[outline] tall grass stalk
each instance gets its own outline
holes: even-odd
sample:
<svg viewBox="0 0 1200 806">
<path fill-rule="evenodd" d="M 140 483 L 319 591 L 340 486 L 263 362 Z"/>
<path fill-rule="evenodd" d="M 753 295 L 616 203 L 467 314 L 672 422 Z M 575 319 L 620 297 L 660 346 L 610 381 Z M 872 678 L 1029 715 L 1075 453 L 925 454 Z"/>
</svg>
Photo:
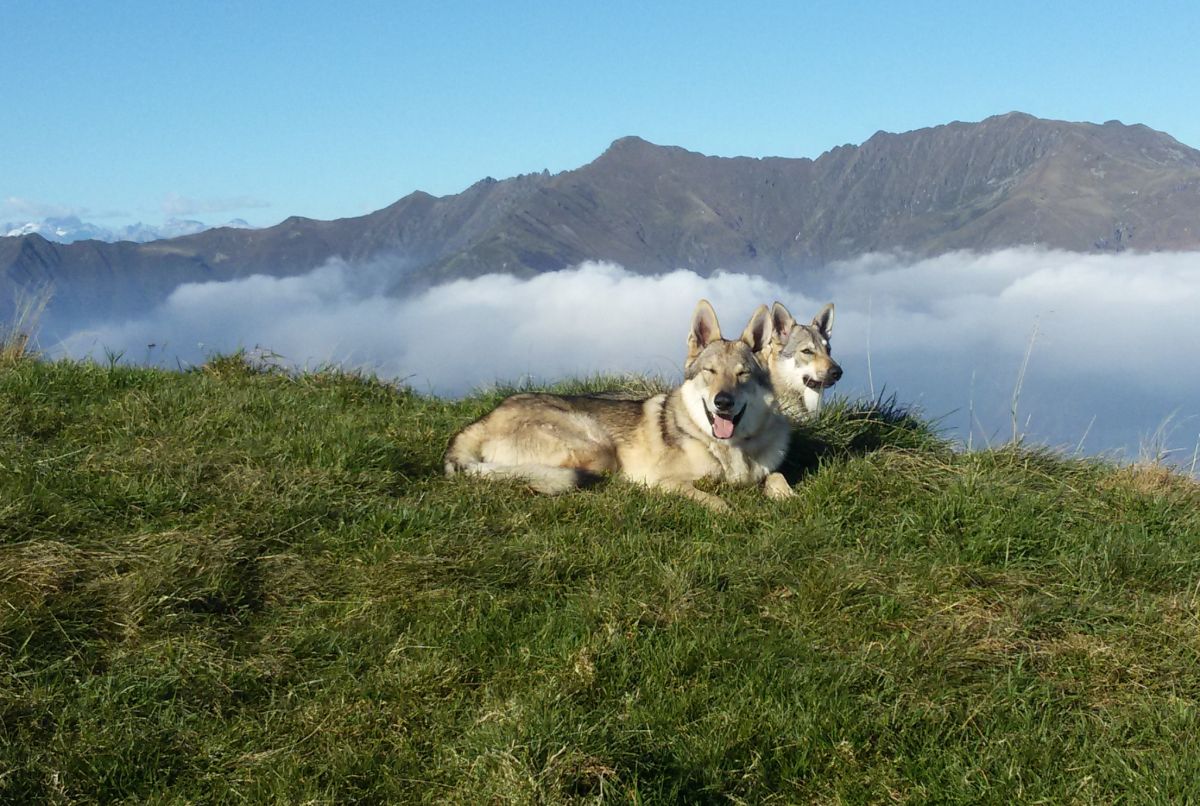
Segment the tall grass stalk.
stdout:
<svg viewBox="0 0 1200 806">
<path fill-rule="evenodd" d="M 1019 444 L 1023 438 L 1018 425 L 1018 409 L 1020 397 L 1033 348 L 1037 337 L 1039 325 L 1035 321 L 1017 377 L 1014 387 L 1010 409 L 1012 425 L 1012 435 L 1011 440 L 1013 444 Z"/>
<path fill-rule="evenodd" d="M 0 324 L 0 362 L 12 363 L 26 356 L 30 351 L 32 343 L 36 344 L 36 336 L 42 317 L 53 294 L 53 289 L 49 285 L 32 290 L 17 291 L 13 303 L 13 313 L 11 322 L 6 326 Z"/>
</svg>

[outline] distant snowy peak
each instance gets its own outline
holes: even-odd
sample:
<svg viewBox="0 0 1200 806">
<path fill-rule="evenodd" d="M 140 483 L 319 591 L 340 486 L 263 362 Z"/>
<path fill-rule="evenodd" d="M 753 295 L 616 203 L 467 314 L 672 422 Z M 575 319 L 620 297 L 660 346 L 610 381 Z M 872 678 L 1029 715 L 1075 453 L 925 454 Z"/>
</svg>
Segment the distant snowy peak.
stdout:
<svg viewBox="0 0 1200 806">
<path fill-rule="evenodd" d="M 82 221 L 76 216 L 46 218 L 40 221 L 21 224 L 0 224 L 0 237 L 17 237 L 25 235 L 36 234 L 51 241 L 69 243 L 85 240 L 97 240 L 106 242 L 129 241 L 141 243 L 199 233 L 215 227 L 200 221 L 170 218 L 159 226 L 137 223 L 113 229 Z M 241 219 L 234 219 L 220 226 L 235 228 L 252 228 L 247 222 Z"/>
<path fill-rule="evenodd" d="M 4 226 L 5 233 L 8 237 L 37 234 L 49 240 L 64 243 L 69 243 L 80 240 L 94 239 L 112 241 L 112 232 L 105 228 L 85 222 L 74 216 L 65 217 L 48 217 L 39 222 L 30 222 L 18 225 L 10 224 Z"/>
</svg>

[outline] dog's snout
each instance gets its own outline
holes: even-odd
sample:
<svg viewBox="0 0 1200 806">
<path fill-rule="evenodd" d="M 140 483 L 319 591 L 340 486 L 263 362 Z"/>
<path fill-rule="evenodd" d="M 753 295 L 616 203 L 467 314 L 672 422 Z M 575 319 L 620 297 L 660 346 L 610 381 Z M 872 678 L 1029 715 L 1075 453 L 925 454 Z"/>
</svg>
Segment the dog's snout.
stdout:
<svg viewBox="0 0 1200 806">
<path fill-rule="evenodd" d="M 835 364 L 830 368 L 829 377 L 831 382 L 836 382 L 843 376 L 843 370 L 839 365 Z"/>
<path fill-rule="evenodd" d="M 724 412 L 731 410 L 734 405 L 734 398 L 732 394 L 723 391 L 716 394 L 714 398 L 714 405 L 717 411 Z"/>
</svg>

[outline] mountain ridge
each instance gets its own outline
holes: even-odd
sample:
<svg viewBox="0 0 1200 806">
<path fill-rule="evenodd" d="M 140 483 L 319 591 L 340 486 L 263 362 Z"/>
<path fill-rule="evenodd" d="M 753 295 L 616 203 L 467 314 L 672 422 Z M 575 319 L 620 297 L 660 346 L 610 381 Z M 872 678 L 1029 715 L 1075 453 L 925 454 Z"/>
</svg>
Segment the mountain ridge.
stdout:
<svg viewBox="0 0 1200 806">
<path fill-rule="evenodd" d="M 229 279 L 259 273 L 281 276 L 303 273 L 334 257 L 353 262 L 396 259 L 390 292 L 499 271 L 525 277 L 591 260 L 612 260 L 635 272 L 654 273 L 684 268 L 706 275 L 720 269 L 783 279 L 866 253 L 894 250 L 922 257 L 962 249 L 986 250 L 1031 245 L 1081 252 L 1200 249 L 1200 152 L 1142 124 L 1065 122 L 1012 112 L 975 123 L 958 121 L 901 133 L 877 132 L 860 145 L 837 145 L 816 158 L 711 156 L 630 136 L 618 138 L 591 163 L 552 175 L 546 171 L 498 180 L 486 176 L 458 194 L 436 197 L 418 190 L 371 214 L 326 221 L 293 216 L 272 227 L 253 230 L 222 228 L 144 244 L 81 242 L 64 245 L 38 241 L 36 235 L 0 239 L 0 285 L 14 291 L 53 284 L 60 309 L 128 311 L 159 301 L 181 282 Z"/>
</svg>

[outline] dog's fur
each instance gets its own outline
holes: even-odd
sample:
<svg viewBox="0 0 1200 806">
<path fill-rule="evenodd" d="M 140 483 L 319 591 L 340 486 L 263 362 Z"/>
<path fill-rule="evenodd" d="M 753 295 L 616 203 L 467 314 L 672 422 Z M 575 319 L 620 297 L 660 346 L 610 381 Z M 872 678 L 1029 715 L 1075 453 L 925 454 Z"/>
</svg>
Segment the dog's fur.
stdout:
<svg viewBox="0 0 1200 806">
<path fill-rule="evenodd" d="M 601 473 L 615 473 L 648 486 L 677 492 L 720 511 L 728 507 L 722 499 L 693 486 L 698 479 L 712 478 L 737 484 L 762 484 L 767 495 L 776 499 L 794 494 L 784 478 L 776 471 L 787 451 L 791 425 L 778 409 L 768 374 L 755 358 L 755 351 L 766 349 L 772 325 L 766 305 L 758 308 L 739 340 L 723 340 L 715 312 L 706 300 L 700 301 L 692 318 L 683 384 L 667 393 L 636 401 L 604 396 L 564 396 L 548 394 L 520 394 L 509 397 L 488 414 L 460 431 L 451 441 L 445 456 L 446 474 L 465 473 L 522 480 L 540 492 L 554 494 L 576 488 Z"/>
<path fill-rule="evenodd" d="M 809 325 L 797 323 L 785 306 L 776 300 L 771 311 L 772 333 L 755 356 L 767 371 L 781 404 L 788 413 L 801 417 L 812 417 L 819 411 L 824 391 L 835 384 L 842 375 L 842 370 L 830 354 L 830 339 L 834 317 L 834 305 L 830 303 L 824 306 Z"/>
</svg>

